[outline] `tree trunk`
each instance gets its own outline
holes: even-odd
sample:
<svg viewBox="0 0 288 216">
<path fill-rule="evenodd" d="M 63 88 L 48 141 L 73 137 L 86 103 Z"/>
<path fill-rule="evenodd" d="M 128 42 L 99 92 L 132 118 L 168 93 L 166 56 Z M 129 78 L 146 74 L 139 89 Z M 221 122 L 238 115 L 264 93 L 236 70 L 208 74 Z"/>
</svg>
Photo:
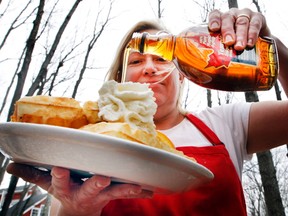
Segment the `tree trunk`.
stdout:
<svg viewBox="0 0 288 216">
<path fill-rule="evenodd" d="M 259 165 L 259 169 L 264 190 L 264 194 L 268 215 L 279 216 L 285 216 L 285 210 L 283 205 L 282 200 L 276 175 L 276 170 L 273 161 L 272 155 L 270 151 L 268 151 L 261 153 L 257 153 L 257 157 Z M 276 95 L 277 100 L 281 100 L 281 94 L 279 89 L 278 82 L 273 86 L 275 87 Z M 256 7 L 258 12 L 261 12 L 261 9 L 258 3 L 258 1 L 254 0 L 252 2 Z"/>
<path fill-rule="evenodd" d="M 207 89 L 207 105 L 208 107 L 212 107 L 212 97 L 211 90 L 209 89 Z"/>
<path fill-rule="evenodd" d="M 18 79 L 14 95 L 13 96 L 9 110 L 8 117 L 8 121 L 10 120 L 10 116 L 13 114 L 15 101 L 16 102 L 21 96 L 23 91 L 24 84 L 26 80 L 26 76 L 27 76 L 30 63 L 31 63 L 32 55 L 36 41 L 36 39 L 44 11 L 45 0 L 40 0 L 40 1 L 37 14 L 35 19 L 33 23 L 33 27 L 30 34 L 28 40 L 27 38 L 26 51 L 22 67 L 19 73 L 18 74 Z"/>
<path fill-rule="evenodd" d="M 268 213 L 272 216 L 277 215 L 285 215 L 285 211 L 283 206 L 282 201 L 276 176 L 276 172 L 273 161 L 271 151 L 261 153 L 257 153 L 257 157 L 259 165 L 259 169 L 261 177 L 264 190 L 264 195 Z M 257 93 L 258 92 L 247 92 L 246 91 L 245 96 L 247 102 L 258 102 L 259 100 Z M 233 7 L 237 7 L 238 9 L 238 5 L 237 0 L 228 0 L 229 8 Z M 258 12 L 261 12 L 258 2 L 253 0 L 253 2 L 258 10 Z"/>
<path fill-rule="evenodd" d="M 228 4 L 229 8 L 238 8 L 238 1 L 236 0 L 228 0 Z"/>
<path fill-rule="evenodd" d="M 9 162 L 9 159 L 5 157 L 1 152 L 0 155 L 0 163 L 2 166 L 0 172 L 0 186 L 2 182 L 5 174 L 5 170 Z"/>
<path fill-rule="evenodd" d="M 265 151 L 267 152 L 257 153 L 257 157 L 262 183 L 264 190 L 264 194 L 268 215 L 275 216 L 285 216 L 285 212 L 280 192 L 276 175 L 276 171 L 274 165 L 272 155 L 270 151 Z M 258 96 L 256 92 L 247 92 L 246 91 L 245 96 L 247 102 L 257 102 L 259 101 Z"/>
<path fill-rule="evenodd" d="M 158 18 L 161 19 L 162 17 L 163 9 L 161 7 L 162 0 L 159 0 L 157 1 L 158 5 Z"/>
<path fill-rule="evenodd" d="M 271 152 L 270 151 L 266 151 L 261 153 L 257 153 L 257 155 L 258 163 L 264 190 L 265 203 L 266 203 L 268 214 L 270 216 L 285 216 L 285 210 L 283 205 L 281 196 L 279 190 L 278 182 L 276 176 L 276 172 L 273 161 Z"/>
<path fill-rule="evenodd" d="M 14 110 L 14 105 L 15 103 L 21 96 L 26 78 L 28 71 L 29 66 L 31 61 L 36 39 L 41 21 L 44 10 L 45 0 L 40 0 L 38 8 L 38 11 L 34 22 L 33 23 L 33 27 L 27 41 L 25 57 L 23 63 L 21 70 L 18 74 L 18 79 L 16 88 L 11 103 L 9 110 L 7 121 L 9 121 L 12 114 Z M 1 215 L 6 215 L 6 211 L 8 210 L 10 204 L 13 197 L 14 191 L 16 187 L 18 180 L 18 178 L 14 176 L 11 176 L 11 178 L 7 194 L 1 211 Z M 7 163 L 3 163 L 5 164 L 1 166 L 1 176 L 5 174 Z M 0 158 L 4 157 L 1 153 Z"/>
</svg>

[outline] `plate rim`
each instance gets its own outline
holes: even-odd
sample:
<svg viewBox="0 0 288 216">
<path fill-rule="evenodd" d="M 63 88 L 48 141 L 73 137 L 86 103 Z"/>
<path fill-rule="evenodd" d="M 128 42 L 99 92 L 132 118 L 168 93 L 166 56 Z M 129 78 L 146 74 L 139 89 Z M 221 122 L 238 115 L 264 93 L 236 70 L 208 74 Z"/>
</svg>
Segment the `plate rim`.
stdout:
<svg viewBox="0 0 288 216">
<path fill-rule="evenodd" d="M 43 133 L 54 132 L 58 135 L 64 136 L 66 134 L 70 134 L 79 139 L 83 137 L 86 139 L 100 139 L 104 142 L 112 143 L 114 145 L 122 144 L 125 143 L 125 148 L 133 149 L 133 151 L 143 151 L 154 154 L 158 154 L 162 157 L 166 157 L 172 160 L 177 161 L 177 163 L 184 164 L 187 166 L 191 165 L 191 169 L 197 170 L 197 175 L 200 175 L 208 181 L 212 180 L 214 177 L 213 173 L 207 168 L 204 166 L 187 158 L 181 156 L 167 151 L 150 146 L 127 140 L 115 137 L 112 137 L 108 135 L 99 134 L 87 131 L 80 130 L 71 128 L 67 128 L 59 126 L 48 125 L 42 124 L 29 123 L 13 122 L 6 122 L 4 123 L 0 123 L 0 134 L 7 134 L 8 130 L 12 135 L 22 135 L 24 130 L 29 131 L 37 129 L 41 132 L 40 137 L 43 137 Z M 2 143 L 0 143 L 0 148 L 1 152 L 5 154 L 2 150 Z M 88 145 L 85 142 L 80 145 Z M 91 142 L 89 142 L 89 147 L 91 146 Z M 23 131 L 20 134 L 19 130 Z M 75 169 L 72 166 L 71 169 Z M 10 157 L 11 160 L 11 154 Z"/>
</svg>

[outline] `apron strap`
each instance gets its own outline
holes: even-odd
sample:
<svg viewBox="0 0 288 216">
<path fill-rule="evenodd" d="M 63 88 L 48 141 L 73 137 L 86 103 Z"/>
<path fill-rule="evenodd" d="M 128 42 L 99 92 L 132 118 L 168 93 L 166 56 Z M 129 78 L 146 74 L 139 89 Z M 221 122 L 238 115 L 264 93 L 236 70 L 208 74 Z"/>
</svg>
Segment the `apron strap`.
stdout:
<svg viewBox="0 0 288 216">
<path fill-rule="evenodd" d="M 190 113 L 189 113 L 185 116 L 191 121 L 189 122 L 193 123 L 195 127 L 196 126 L 209 141 L 214 145 L 223 145 L 223 144 L 214 132 L 201 120 L 192 114 Z"/>
</svg>

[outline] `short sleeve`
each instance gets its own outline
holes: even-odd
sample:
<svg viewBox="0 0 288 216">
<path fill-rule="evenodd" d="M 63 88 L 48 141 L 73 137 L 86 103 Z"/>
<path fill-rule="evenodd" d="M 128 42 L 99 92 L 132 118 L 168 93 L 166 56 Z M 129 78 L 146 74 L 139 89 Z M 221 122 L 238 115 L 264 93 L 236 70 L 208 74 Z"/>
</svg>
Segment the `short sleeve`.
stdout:
<svg viewBox="0 0 288 216">
<path fill-rule="evenodd" d="M 225 145 L 240 177 L 242 172 L 244 160 L 248 160 L 252 158 L 252 155 L 247 155 L 247 139 L 248 129 L 249 115 L 251 103 L 243 103 L 239 103 L 229 104 L 211 108 L 208 108 L 200 112 L 197 116 L 205 122 L 216 134 L 219 138 Z"/>
</svg>

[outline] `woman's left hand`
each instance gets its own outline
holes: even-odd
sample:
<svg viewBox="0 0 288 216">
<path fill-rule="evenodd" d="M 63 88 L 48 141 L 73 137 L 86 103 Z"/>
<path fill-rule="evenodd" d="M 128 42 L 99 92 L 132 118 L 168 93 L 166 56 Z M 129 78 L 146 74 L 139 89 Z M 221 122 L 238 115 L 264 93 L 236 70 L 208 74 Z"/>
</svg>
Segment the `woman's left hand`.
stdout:
<svg viewBox="0 0 288 216">
<path fill-rule="evenodd" d="M 255 44 L 258 36 L 271 36 L 270 30 L 267 25 L 265 17 L 260 13 L 251 11 L 251 10 L 246 8 L 244 9 L 239 9 L 233 8 L 226 12 L 221 12 L 218 10 L 213 10 L 209 15 L 209 29 L 213 31 L 221 31 L 223 38 L 223 42 L 227 45 L 234 45 L 234 49 L 238 50 L 242 50 L 246 47 L 253 47 Z"/>
</svg>

